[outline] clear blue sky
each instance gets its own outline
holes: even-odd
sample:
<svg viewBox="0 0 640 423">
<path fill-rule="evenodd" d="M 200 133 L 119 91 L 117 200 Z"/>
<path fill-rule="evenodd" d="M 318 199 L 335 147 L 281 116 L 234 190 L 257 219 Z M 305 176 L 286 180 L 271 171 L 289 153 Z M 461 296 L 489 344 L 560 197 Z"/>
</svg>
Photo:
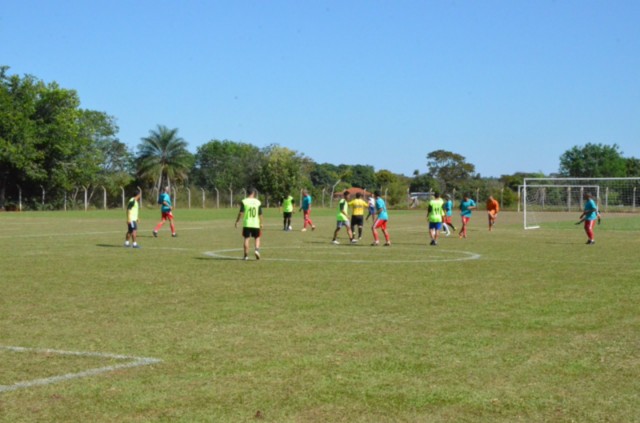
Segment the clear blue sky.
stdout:
<svg viewBox="0 0 640 423">
<path fill-rule="evenodd" d="M 549 0 L 430 0 L 242 1 L 3 0 L 0 12 L 0 64 L 10 66 L 9 74 L 28 74 L 79 92 L 83 108 L 103 111 L 117 118 L 120 139 L 134 149 L 156 124 L 178 129 L 192 151 L 211 139 L 227 139 L 263 147 L 274 143 L 297 151 L 319 163 L 364 164 L 409 175 L 415 170 L 426 172 L 426 154 L 439 148 L 462 154 L 483 177 L 519 172 L 557 172 L 560 155 L 573 146 L 589 143 L 618 144 L 625 157 L 640 157 L 640 1 Z"/>
</svg>

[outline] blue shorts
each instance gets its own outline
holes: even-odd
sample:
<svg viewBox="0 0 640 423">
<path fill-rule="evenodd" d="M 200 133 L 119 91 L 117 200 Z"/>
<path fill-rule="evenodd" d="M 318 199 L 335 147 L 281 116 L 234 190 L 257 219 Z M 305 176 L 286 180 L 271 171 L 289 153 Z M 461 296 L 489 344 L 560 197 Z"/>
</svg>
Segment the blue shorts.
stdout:
<svg viewBox="0 0 640 423">
<path fill-rule="evenodd" d="M 349 228 L 350 226 L 350 225 L 349 221 L 337 221 L 337 223 L 336 228 L 339 229 L 342 227 L 346 227 Z"/>
<path fill-rule="evenodd" d="M 429 222 L 429 229 L 431 229 L 440 230 L 442 227 L 442 222 Z"/>
</svg>

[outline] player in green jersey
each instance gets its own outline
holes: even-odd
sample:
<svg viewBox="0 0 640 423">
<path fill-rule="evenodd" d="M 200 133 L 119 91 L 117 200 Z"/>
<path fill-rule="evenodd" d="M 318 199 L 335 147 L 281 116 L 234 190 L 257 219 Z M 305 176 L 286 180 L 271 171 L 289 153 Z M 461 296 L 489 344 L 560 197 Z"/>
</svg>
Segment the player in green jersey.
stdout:
<svg viewBox="0 0 640 423">
<path fill-rule="evenodd" d="M 248 190 L 249 194 L 248 197 L 242 200 L 235 224 L 236 229 L 241 218 L 243 219 L 243 224 L 242 235 L 244 239 L 243 249 L 244 251 L 244 260 L 248 260 L 248 255 L 251 237 L 255 238 L 255 249 L 254 253 L 257 260 L 260 260 L 260 244 L 261 230 L 263 226 L 263 217 L 261 203 L 257 198 L 257 190 L 252 188 Z"/>
</svg>

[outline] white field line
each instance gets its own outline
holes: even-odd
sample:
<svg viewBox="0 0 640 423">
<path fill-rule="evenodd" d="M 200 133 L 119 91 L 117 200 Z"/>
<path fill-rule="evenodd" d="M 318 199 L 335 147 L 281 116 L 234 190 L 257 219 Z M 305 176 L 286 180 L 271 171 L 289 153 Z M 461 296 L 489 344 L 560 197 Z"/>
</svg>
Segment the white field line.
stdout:
<svg viewBox="0 0 640 423">
<path fill-rule="evenodd" d="M 269 257 L 263 254 L 260 261 L 302 262 L 365 263 L 423 263 L 446 262 L 454 262 L 480 259 L 482 255 L 473 252 L 436 249 L 432 252 L 445 253 L 449 256 L 429 257 L 423 257 L 416 259 L 382 259 L 378 257 L 371 256 L 366 259 L 322 258 L 295 258 Z M 212 251 L 207 251 L 202 254 L 212 258 L 231 260 L 242 260 L 241 252 L 243 248 L 235 248 Z M 321 249 L 326 250 L 332 249 L 344 254 L 348 247 L 340 250 L 340 247 L 333 246 L 321 248 L 315 247 L 309 251 Z M 275 250 L 282 250 L 299 249 L 299 247 L 282 247 Z M 382 249 L 386 247 L 381 246 L 379 247 L 369 247 L 371 248 Z M 261 248 L 261 252 L 269 249 Z M 398 249 L 393 246 L 389 248 Z M 228 253 L 238 253 L 231 255 Z"/>
<path fill-rule="evenodd" d="M 45 354 L 51 354 L 114 359 L 128 361 L 121 364 L 89 369 L 84 371 L 25 381 L 18 382 L 11 385 L 0 385 L 0 393 L 12 391 L 25 388 L 48 385 L 79 378 L 89 377 L 117 370 L 137 367 L 161 363 L 162 360 L 154 358 L 129 356 L 105 353 L 91 352 L 66 351 L 50 349 L 44 349 L 28 348 L 12 346 L 0 346 L 0 350 L 5 350 L 15 352 L 25 352 Z"/>
</svg>

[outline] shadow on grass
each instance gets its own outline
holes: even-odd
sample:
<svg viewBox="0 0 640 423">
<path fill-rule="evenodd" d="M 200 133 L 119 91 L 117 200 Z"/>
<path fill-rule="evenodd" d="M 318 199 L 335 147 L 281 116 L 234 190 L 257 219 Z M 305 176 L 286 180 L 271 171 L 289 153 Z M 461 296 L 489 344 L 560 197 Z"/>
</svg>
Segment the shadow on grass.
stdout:
<svg viewBox="0 0 640 423">
<path fill-rule="evenodd" d="M 223 261 L 227 260 L 236 261 L 244 261 L 240 258 L 230 257 L 213 257 L 209 256 L 205 257 L 199 256 L 194 258 L 197 260 L 210 261 Z"/>
</svg>

